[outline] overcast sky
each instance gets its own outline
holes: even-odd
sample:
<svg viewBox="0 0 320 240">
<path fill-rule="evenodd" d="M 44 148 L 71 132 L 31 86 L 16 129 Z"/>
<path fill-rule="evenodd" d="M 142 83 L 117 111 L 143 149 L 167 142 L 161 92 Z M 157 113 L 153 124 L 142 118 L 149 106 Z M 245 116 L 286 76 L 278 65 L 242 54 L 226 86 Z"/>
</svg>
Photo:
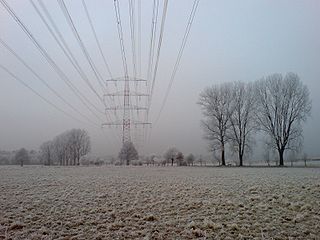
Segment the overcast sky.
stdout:
<svg viewBox="0 0 320 240">
<path fill-rule="evenodd" d="M 207 154 L 206 143 L 202 138 L 202 132 L 200 128 L 201 112 L 197 102 L 200 91 L 207 86 L 223 82 L 238 81 L 254 81 L 268 74 L 293 72 L 297 73 L 310 90 L 313 103 L 312 116 L 304 127 L 304 144 L 306 152 L 313 156 L 320 155 L 319 144 L 320 94 L 320 1 L 316 0 L 257 0 L 230 1 L 200 0 L 184 53 L 166 104 L 158 122 L 155 122 L 160 109 L 178 53 L 191 9 L 193 4 L 193 0 L 169 0 L 157 77 L 156 78 L 149 120 L 153 123 L 150 137 L 148 143 L 136 142 L 141 153 L 162 153 L 173 145 L 185 153 Z M 0 63 L 42 95 L 62 109 L 82 122 L 77 121 L 59 111 L 41 99 L 24 86 L 0 69 L 0 150 L 11 150 L 23 147 L 30 149 L 37 149 L 41 143 L 52 138 L 63 131 L 73 128 L 83 128 L 88 130 L 92 140 L 93 152 L 100 155 L 117 154 L 120 148 L 121 129 L 98 128 L 104 122 L 108 121 L 102 114 L 98 114 L 102 120 L 95 117 L 81 102 L 51 68 L 44 58 L 0 3 L 0 37 L 44 79 L 69 102 L 98 126 L 90 125 L 84 117 L 74 111 L 58 98 L 11 54 L 0 43 Z M 58 64 L 74 85 L 99 109 L 103 112 L 104 106 L 77 73 L 53 38 L 28 0 L 6 0 L 41 45 Z M 114 78 L 124 76 L 113 0 L 85 0 L 101 45 Z M 104 79 L 110 78 L 96 44 L 81 1 L 67 0 L 65 2 L 81 38 L 93 61 Z M 99 94 L 104 94 L 94 76 L 56 1 L 42 0 L 45 4 L 75 57 Z M 148 57 L 151 31 L 152 0 L 141 0 L 141 78 L 147 78 Z M 133 76 L 132 54 L 129 21 L 128 0 L 120 0 L 120 10 L 129 75 Z M 138 134 L 143 134 L 142 129 L 132 129 L 132 135 L 134 140 Z M 158 31 L 164 1 L 160 0 Z M 116 91 L 115 85 L 108 84 L 108 92 Z M 143 90 L 144 86 L 139 84 L 138 89 Z M 35 4 L 39 7 L 39 3 L 35 0 Z M 156 42 L 159 36 L 157 31 Z M 121 88 L 121 83 L 116 87 Z"/>
</svg>

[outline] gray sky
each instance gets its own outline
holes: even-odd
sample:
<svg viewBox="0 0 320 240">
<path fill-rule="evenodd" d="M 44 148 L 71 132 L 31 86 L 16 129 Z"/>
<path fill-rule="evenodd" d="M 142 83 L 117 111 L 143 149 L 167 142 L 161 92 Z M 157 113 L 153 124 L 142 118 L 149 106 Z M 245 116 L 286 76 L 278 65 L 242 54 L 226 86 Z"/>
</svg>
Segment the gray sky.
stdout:
<svg viewBox="0 0 320 240">
<path fill-rule="evenodd" d="M 254 81 L 268 74 L 292 72 L 297 73 L 310 90 L 313 103 L 312 115 L 305 127 L 305 148 L 309 155 L 320 155 L 318 148 L 320 109 L 319 103 L 320 81 L 320 1 L 316 0 L 215 1 L 211 0 L 201 0 L 194 21 L 182 59 L 166 105 L 159 121 L 155 123 L 175 62 L 193 2 L 189 0 L 170 0 L 169 4 L 159 65 L 150 115 L 150 119 L 153 124 L 150 141 L 143 145 L 137 143 L 142 153 L 163 153 L 169 146 L 175 146 L 185 153 L 206 154 L 206 143 L 202 138 L 200 126 L 201 113 L 199 107 L 196 103 L 200 92 L 205 86 L 228 81 Z M 120 147 L 120 141 L 114 136 L 121 133 L 120 129 L 99 129 L 88 124 L 75 121 L 46 103 L 0 69 L 1 86 L 0 91 L 0 149 L 12 150 L 22 147 L 37 149 L 41 143 L 70 128 L 84 128 L 88 130 L 92 139 L 93 151 L 98 154 L 116 154 Z M 35 47 L 0 4 L 0 36 L 42 77 L 81 112 L 100 125 L 101 121 L 95 118 L 73 94 L 67 86 L 50 67 Z M 74 69 L 49 33 L 29 1 L 7 0 L 10 5 L 40 43 L 79 89 L 103 112 L 103 106 Z M 87 1 L 87 6 L 113 76 L 123 76 L 123 71 L 114 9 L 112 0 Z M 104 79 L 110 78 L 94 40 L 81 1 L 65 0 L 66 4 L 82 39 L 92 58 Z M 0 44 L 0 63 L 61 108 L 85 122 L 85 119 L 73 111 L 54 95 Z M 90 79 L 95 88 L 102 92 L 58 6 L 56 1 L 43 0 L 64 36 L 71 50 Z M 142 73 L 141 77 L 146 78 L 148 55 L 151 27 L 152 1 L 141 0 L 142 6 Z M 125 48 L 130 76 L 133 70 L 130 36 L 128 1 L 120 0 L 120 8 L 123 27 Z M 160 0 L 160 19 L 163 1 Z M 112 84 L 110 91 L 116 90 Z"/>
</svg>

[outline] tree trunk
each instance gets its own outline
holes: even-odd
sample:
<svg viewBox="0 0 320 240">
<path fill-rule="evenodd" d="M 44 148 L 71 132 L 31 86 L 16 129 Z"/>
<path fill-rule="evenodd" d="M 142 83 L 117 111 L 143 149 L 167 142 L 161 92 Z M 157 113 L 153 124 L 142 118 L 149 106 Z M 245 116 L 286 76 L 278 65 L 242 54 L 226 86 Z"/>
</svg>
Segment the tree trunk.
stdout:
<svg viewBox="0 0 320 240">
<path fill-rule="evenodd" d="M 225 160 L 225 152 L 224 143 L 220 144 L 222 145 L 221 152 L 221 165 L 224 166 L 226 165 Z"/>
<path fill-rule="evenodd" d="M 47 156 L 48 162 L 48 166 L 52 165 L 51 164 L 51 155 L 49 150 Z M 44 164 L 45 166 L 45 163 Z"/>
<path fill-rule="evenodd" d="M 243 146 L 241 141 L 238 145 L 239 149 L 238 151 L 239 159 L 239 166 L 242 167 L 243 165 L 243 158 L 244 152 L 243 147 L 244 143 Z"/>
<path fill-rule="evenodd" d="M 239 154 L 239 166 L 242 167 L 243 165 L 243 156 L 240 152 Z"/>
<path fill-rule="evenodd" d="M 171 166 L 173 166 L 174 160 L 175 159 L 171 158 Z"/>
<path fill-rule="evenodd" d="M 284 166 L 284 160 L 283 156 L 284 154 L 284 150 L 280 149 L 279 151 L 278 149 L 279 155 L 279 166 Z"/>
</svg>

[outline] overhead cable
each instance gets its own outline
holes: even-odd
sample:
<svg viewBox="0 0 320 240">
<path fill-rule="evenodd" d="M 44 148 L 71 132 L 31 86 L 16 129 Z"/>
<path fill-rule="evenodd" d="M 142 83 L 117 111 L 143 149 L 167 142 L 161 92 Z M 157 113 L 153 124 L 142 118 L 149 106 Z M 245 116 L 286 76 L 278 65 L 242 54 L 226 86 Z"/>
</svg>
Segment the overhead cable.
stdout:
<svg viewBox="0 0 320 240">
<path fill-rule="evenodd" d="M 179 50 L 179 51 L 173 71 L 171 75 L 169 84 L 165 94 L 165 97 L 163 101 L 155 123 L 155 125 L 158 121 L 164 108 L 169 94 L 175 77 L 180 63 L 181 59 L 190 31 L 198 5 L 200 0 L 195 0 L 189 17 L 187 26 L 183 37 L 181 46 Z"/>
<path fill-rule="evenodd" d="M 97 107 L 89 101 L 72 83 L 70 80 L 50 56 L 47 52 L 39 43 L 20 19 L 10 7 L 5 0 L 0 0 L 1 3 L 10 15 L 17 23 L 32 42 L 40 52 L 42 55 L 53 69 L 58 75 L 66 84 L 70 89 L 87 108 L 87 109 L 101 121 L 103 120 L 87 105 L 89 104 L 94 107 Z"/>
</svg>

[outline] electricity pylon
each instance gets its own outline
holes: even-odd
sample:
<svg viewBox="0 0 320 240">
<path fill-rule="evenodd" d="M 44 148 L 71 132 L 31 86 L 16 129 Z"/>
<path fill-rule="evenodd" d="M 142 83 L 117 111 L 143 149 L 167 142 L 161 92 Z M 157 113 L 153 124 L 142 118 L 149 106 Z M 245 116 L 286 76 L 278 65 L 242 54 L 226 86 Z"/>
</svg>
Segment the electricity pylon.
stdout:
<svg viewBox="0 0 320 240">
<path fill-rule="evenodd" d="M 105 110 L 112 114 L 117 116 L 119 111 L 123 112 L 122 113 L 122 118 L 115 121 L 107 122 L 102 124 L 102 126 L 122 126 L 122 143 L 128 142 L 132 142 L 131 135 L 131 126 L 137 127 L 140 126 L 144 127 L 152 125 L 151 123 L 140 120 L 146 113 L 148 109 L 147 104 L 143 104 L 142 98 L 146 98 L 148 103 L 149 95 L 147 92 L 147 81 L 139 78 L 122 77 L 118 78 L 106 80 L 108 86 L 112 82 L 118 87 L 119 85 L 124 89 L 110 93 L 104 94 L 104 99 L 107 97 L 114 99 L 115 97 L 119 97 L 120 101 L 113 106 L 107 106 Z M 135 91 L 131 91 L 131 88 L 134 83 Z M 145 85 L 145 89 L 142 88 L 143 82 Z M 136 114 L 136 117 L 133 115 Z M 121 100 L 123 101 L 121 104 Z"/>
</svg>

